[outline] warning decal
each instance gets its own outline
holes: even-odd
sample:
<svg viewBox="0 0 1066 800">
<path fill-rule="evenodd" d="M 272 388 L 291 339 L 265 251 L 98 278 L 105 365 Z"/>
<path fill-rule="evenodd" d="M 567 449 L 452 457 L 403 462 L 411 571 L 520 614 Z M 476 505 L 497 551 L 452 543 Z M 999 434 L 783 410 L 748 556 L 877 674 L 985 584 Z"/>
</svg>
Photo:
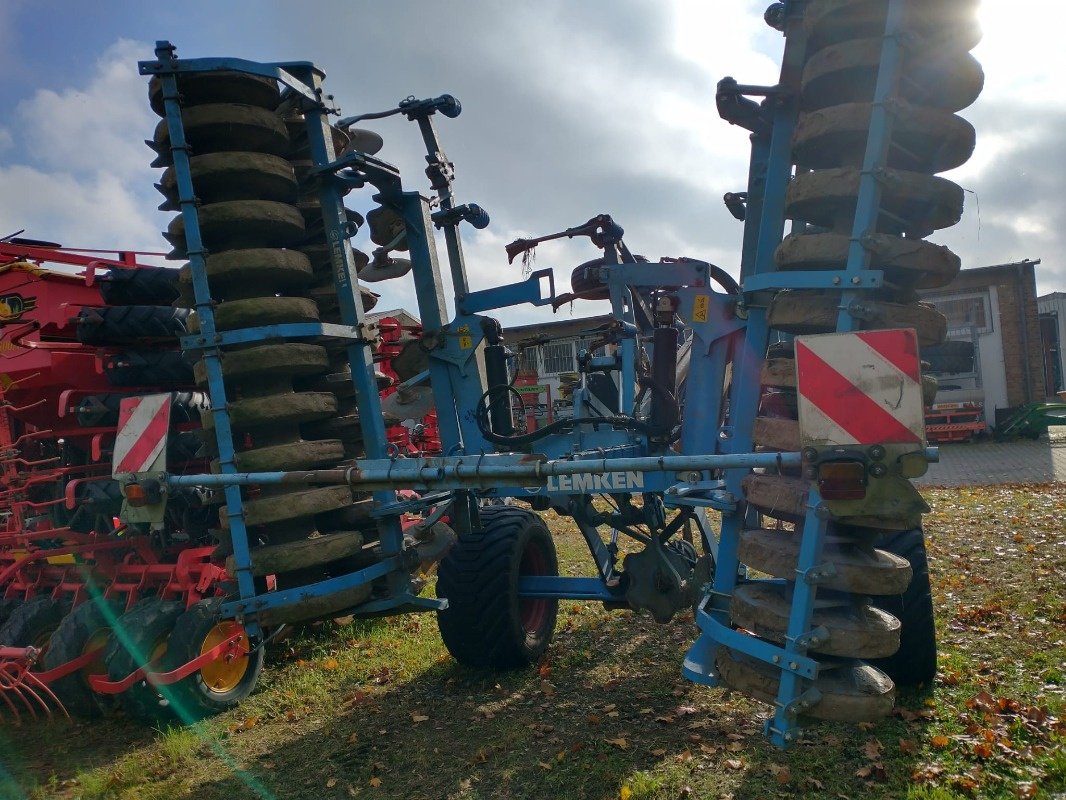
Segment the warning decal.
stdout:
<svg viewBox="0 0 1066 800">
<path fill-rule="evenodd" d="M 919 444 L 924 442 L 925 434 L 919 358 L 916 335 L 913 329 L 886 330 L 797 337 L 795 345 L 800 433 L 803 446 L 894 444 Z"/>
</svg>

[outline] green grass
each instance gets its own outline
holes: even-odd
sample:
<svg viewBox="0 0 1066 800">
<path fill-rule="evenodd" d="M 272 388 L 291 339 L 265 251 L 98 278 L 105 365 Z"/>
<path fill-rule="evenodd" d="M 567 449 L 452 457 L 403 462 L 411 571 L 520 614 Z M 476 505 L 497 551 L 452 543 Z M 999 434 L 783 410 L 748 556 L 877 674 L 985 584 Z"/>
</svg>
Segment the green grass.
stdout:
<svg viewBox="0 0 1066 800">
<path fill-rule="evenodd" d="M 462 669 L 445 653 L 431 615 L 323 626 L 276 646 L 257 692 L 236 711 L 192 728 L 162 732 L 147 730 L 117 714 L 95 723 L 56 722 L 0 728 L 0 798 L 350 798 L 626 798 L 880 798 L 1053 797 L 1066 791 L 1063 718 L 1066 668 L 1066 486 L 926 490 L 934 510 L 926 522 L 941 644 L 940 676 L 931 693 L 903 696 L 894 715 L 875 726 L 819 725 L 810 728 L 796 747 L 784 753 L 768 745 L 760 731 L 769 708 L 735 693 L 698 687 L 680 678 L 681 657 L 697 633 L 689 614 L 664 627 L 629 612 L 608 613 L 592 603 L 563 603 L 553 647 L 541 668 L 497 675 Z M 550 514 L 564 574 L 587 574 L 585 546 L 571 524 Z"/>
</svg>

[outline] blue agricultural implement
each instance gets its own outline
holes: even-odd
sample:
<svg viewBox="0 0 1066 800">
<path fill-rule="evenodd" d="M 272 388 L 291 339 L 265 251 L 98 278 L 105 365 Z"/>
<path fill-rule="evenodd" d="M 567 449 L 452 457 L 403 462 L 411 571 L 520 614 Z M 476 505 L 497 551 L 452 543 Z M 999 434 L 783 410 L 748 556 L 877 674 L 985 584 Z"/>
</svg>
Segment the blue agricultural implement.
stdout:
<svg viewBox="0 0 1066 800">
<path fill-rule="evenodd" d="M 211 490 L 225 500 L 215 533 L 234 579 L 227 595 L 185 612 L 156 610 L 126 626 L 135 642 L 115 644 L 107 681 L 129 683 L 143 714 L 194 717 L 247 693 L 276 626 L 336 615 L 375 616 L 432 610 L 448 650 L 463 664 L 509 669 L 536 662 L 551 641 L 559 600 L 574 599 L 649 612 L 660 622 L 694 609 L 699 631 L 681 670 L 699 684 L 728 686 L 773 704 L 765 732 L 776 745 L 788 746 L 804 719 L 870 720 L 892 709 L 895 685 L 928 682 L 935 672 L 935 641 L 920 515 L 928 509 L 911 483 L 936 456 L 923 439 L 922 408 L 932 383 L 920 373 L 920 348 L 943 341 L 946 321 L 914 291 L 948 284 L 959 268 L 958 257 L 924 237 L 959 220 L 964 193 L 936 174 L 968 160 L 974 129 L 955 113 L 977 98 L 984 76 L 969 51 L 979 38 L 971 0 L 794 0 L 769 6 L 764 19 L 786 38 L 780 80 L 771 87 L 721 80 L 715 97 L 721 118 L 751 134 L 748 185 L 724 200 L 744 226 L 738 278 L 697 257 L 634 257 L 618 223 L 603 213 L 576 227 L 507 246 L 509 260 L 552 238 L 585 237 L 602 253 L 572 271 L 570 292 L 558 295 L 550 268 L 503 287 L 473 288 L 468 280 L 459 228 L 490 224 L 484 208 L 461 202 L 434 122 L 462 112 L 455 97 L 409 98 L 390 110 L 338 118 L 321 71 L 308 62 L 258 63 L 230 58 L 179 59 L 167 41 L 140 67 L 161 120 L 152 140 L 165 208 L 178 212 L 165 235 L 182 267 L 183 301 L 195 311 L 181 343 L 210 399 L 211 471 L 173 475 L 160 457 L 116 466 L 128 525 L 159 526 L 171 495 L 188 486 Z M 613 317 L 581 355 L 572 416 L 529 431 L 516 424 L 517 397 L 501 311 L 518 305 L 558 306 L 575 296 L 609 301 Z M 401 388 L 382 406 L 373 362 L 379 334 L 365 318 L 361 280 L 412 279 L 423 331 L 392 360 Z M 415 123 L 423 140 L 432 199 L 404 185 L 397 168 L 377 157 L 382 137 L 355 125 L 396 115 Z M 590 548 L 592 576 L 560 577 L 552 536 L 536 511 L 550 508 L 573 519 Z M 405 406 L 436 412 L 442 455 L 401 452 L 389 443 L 384 425 Z M 178 656 L 214 657 L 239 640 L 239 659 L 221 655 L 218 684 L 161 681 Z M 135 444 L 157 444 L 146 425 L 120 431 Z M 364 217 L 344 205 L 357 191 L 375 204 Z M 349 241 L 366 226 L 376 250 L 361 254 Z M 436 597 L 423 596 L 424 573 L 437 563 Z M 438 237 L 455 296 L 445 296 Z M 170 636 L 167 656 L 155 662 L 152 648 Z"/>
</svg>

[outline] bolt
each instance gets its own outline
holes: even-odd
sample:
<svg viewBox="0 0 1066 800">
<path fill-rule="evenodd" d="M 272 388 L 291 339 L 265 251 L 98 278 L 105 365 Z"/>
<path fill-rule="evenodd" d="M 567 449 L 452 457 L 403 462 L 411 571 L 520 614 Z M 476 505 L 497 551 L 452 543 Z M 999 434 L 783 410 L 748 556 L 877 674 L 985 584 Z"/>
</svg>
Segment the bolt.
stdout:
<svg viewBox="0 0 1066 800">
<path fill-rule="evenodd" d="M 773 663 L 778 664 L 780 663 L 781 659 L 779 655 L 774 655 L 772 658 Z"/>
<path fill-rule="evenodd" d="M 838 276 L 834 276 L 832 280 L 833 285 L 839 285 L 841 282 L 841 278 Z"/>
<path fill-rule="evenodd" d="M 794 671 L 798 669 L 798 663 L 794 661 L 793 661 L 789 663 L 789 669 Z"/>
<path fill-rule="evenodd" d="M 857 276 L 851 278 L 851 283 L 854 285 L 859 285 L 861 282 L 861 278 Z"/>
</svg>

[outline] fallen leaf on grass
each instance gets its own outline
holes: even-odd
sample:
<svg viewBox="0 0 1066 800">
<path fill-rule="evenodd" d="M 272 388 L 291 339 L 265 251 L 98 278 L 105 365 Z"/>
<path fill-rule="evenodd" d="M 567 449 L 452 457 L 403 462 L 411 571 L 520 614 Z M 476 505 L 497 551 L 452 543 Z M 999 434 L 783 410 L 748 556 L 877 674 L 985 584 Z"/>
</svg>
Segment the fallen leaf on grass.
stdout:
<svg viewBox="0 0 1066 800">
<path fill-rule="evenodd" d="M 770 770 L 778 784 L 783 786 L 789 784 L 792 778 L 791 771 L 787 765 L 769 764 Z"/>
<path fill-rule="evenodd" d="M 650 751 L 652 756 L 657 757 L 661 757 L 665 755 L 667 751 L 661 748 L 657 748 Z"/>
<path fill-rule="evenodd" d="M 884 748 L 881 742 L 876 739 L 871 739 L 866 742 L 863 747 L 863 752 L 867 759 L 874 761 L 878 761 Z"/>
<path fill-rule="evenodd" d="M 626 750 L 628 747 L 628 743 L 626 739 L 619 737 L 621 738 L 609 739 L 604 739 L 605 742 L 619 748 L 619 749 Z"/>
<path fill-rule="evenodd" d="M 327 670 L 335 670 L 339 668 L 339 662 L 334 658 L 330 658 L 323 662 L 323 668 Z"/>
<path fill-rule="evenodd" d="M 413 722 L 416 723 L 424 722 L 429 720 L 428 716 L 412 713 L 411 716 Z"/>
<path fill-rule="evenodd" d="M 258 724 L 259 718 L 254 716 L 246 718 L 242 723 L 229 726 L 230 733 L 236 733 L 249 730 Z"/>
<path fill-rule="evenodd" d="M 337 785 L 338 781 L 336 778 L 329 778 L 325 783 L 326 788 L 333 788 Z"/>
<path fill-rule="evenodd" d="M 552 766 L 549 762 L 539 761 L 538 764 L 541 768 L 547 770 L 551 770 Z"/>
<path fill-rule="evenodd" d="M 744 764 L 743 760 L 739 759 L 728 759 L 723 763 L 728 769 L 733 770 L 739 770 L 743 768 Z"/>
<path fill-rule="evenodd" d="M 899 748 L 902 753 L 910 755 L 915 755 L 918 751 L 918 746 L 913 740 L 900 738 L 899 741 Z"/>
<path fill-rule="evenodd" d="M 858 777 L 865 780 L 880 781 L 886 780 L 887 776 L 884 765 L 880 763 L 874 763 L 858 769 L 854 774 Z"/>
<path fill-rule="evenodd" d="M 383 784 L 380 778 L 374 775 L 369 781 L 369 785 L 374 788 L 378 788 Z"/>
<path fill-rule="evenodd" d="M 941 749 L 947 748 L 950 744 L 952 740 L 947 736 L 941 735 L 932 736 L 931 743 L 934 748 Z"/>
</svg>

